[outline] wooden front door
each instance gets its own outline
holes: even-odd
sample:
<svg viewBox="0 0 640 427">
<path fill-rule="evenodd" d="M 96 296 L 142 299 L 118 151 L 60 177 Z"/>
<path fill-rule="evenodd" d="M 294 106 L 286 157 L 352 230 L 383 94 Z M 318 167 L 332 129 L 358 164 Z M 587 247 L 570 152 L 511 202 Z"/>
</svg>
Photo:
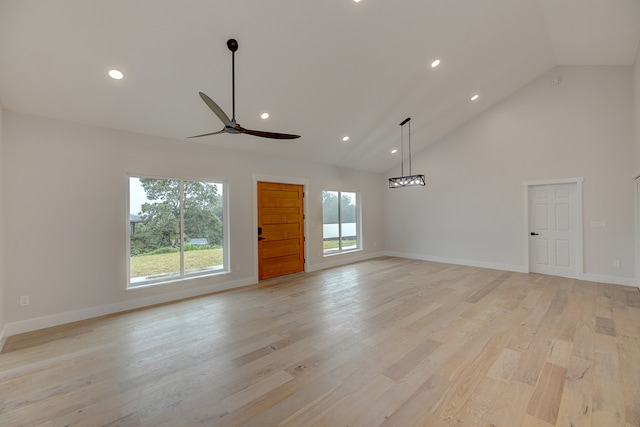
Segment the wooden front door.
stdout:
<svg viewBox="0 0 640 427">
<path fill-rule="evenodd" d="M 264 182 L 258 182 L 258 250 L 259 280 L 304 271 L 304 229 L 303 186 L 299 185 Z"/>
</svg>

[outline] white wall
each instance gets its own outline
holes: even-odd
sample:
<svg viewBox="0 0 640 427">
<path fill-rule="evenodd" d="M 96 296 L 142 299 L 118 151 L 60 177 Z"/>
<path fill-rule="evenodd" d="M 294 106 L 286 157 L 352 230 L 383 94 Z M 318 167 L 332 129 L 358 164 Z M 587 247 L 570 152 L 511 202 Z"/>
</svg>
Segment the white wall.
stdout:
<svg viewBox="0 0 640 427">
<path fill-rule="evenodd" d="M 526 266 L 525 251 L 526 243 L 523 181 L 583 177 L 584 279 L 633 285 L 634 269 L 634 186 L 632 178 L 634 171 L 633 67 L 593 67 L 563 66 L 552 69 L 510 97 L 413 157 L 413 172 L 426 174 L 427 188 L 386 189 L 386 250 L 391 254 L 520 271 Z M 589 228 L 590 221 L 607 221 L 607 229 Z M 612 268 L 613 259 L 621 260 L 621 268 Z M 556 76 L 563 80 L 558 86 L 550 83 Z"/>
<path fill-rule="evenodd" d="M 308 226 L 306 268 L 311 270 L 383 254 L 384 241 L 383 194 L 378 187 L 383 175 L 254 155 L 186 141 L 165 139 L 5 112 L 4 120 L 5 218 L 5 296 L 8 301 L 18 301 L 19 295 L 30 295 L 31 305 L 24 308 L 12 303 L 6 306 L 5 320 L 9 334 L 200 293 L 255 283 L 254 259 L 255 253 L 254 174 L 308 180 L 306 221 Z M 188 281 L 177 284 L 125 292 L 126 229 L 129 225 L 126 207 L 127 173 L 144 175 L 227 180 L 229 184 L 231 268 L 240 263 L 240 269 L 226 275 Z M 363 250 L 347 256 L 326 258 L 322 257 L 322 189 L 361 191 L 363 210 Z"/>
<path fill-rule="evenodd" d="M 4 171 L 3 162 L 3 116 L 4 112 L 2 107 L 0 105 L 0 347 L 1 349 L 4 342 L 5 332 L 4 334 L 5 322 L 5 305 L 6 305 L 4 289 L 5 288 L 3 255 L 4 251 L 4 241 L 5 241 L 3 233 L 4 226 L 3 215 L 3 197 L 4 199 L 3 180 Z"/>
<path fill-rule="evenodd" d="M 640 176 L 640 43 L 639 43 L 634 65 L 634 113 L 635 135 L 635 170 L 634 177 Z M 636 198 L 636 251 L 635 255 L 636 265 L 636 285 L 640 288 L 640 181 L 637 181 Z"/>
<path fill-rule="evenodd" d="M 634 113 L 635 135 L 635 149 L 636 173 L 634 176 L 640 175 L 640 44 L 639 42 L 638 50 L 636 54 L 635 63 L 633 68 L 634 70 Z"/>
</svg>

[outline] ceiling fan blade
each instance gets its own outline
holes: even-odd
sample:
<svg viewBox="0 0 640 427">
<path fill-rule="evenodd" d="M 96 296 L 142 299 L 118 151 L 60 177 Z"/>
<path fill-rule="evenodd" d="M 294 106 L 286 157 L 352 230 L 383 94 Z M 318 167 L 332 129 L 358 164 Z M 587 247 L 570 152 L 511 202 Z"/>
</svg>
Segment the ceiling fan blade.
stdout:
<svg viewBox="0 0 640 427">
<path fill-rule="evenodd" d="M 222 130 L 215 132 L 203 134 L 192 136 L 187 137 L 189 138 L 195 138 L 207 136 L 223 133 L 227 132 L 226 131 L 226 128 L 223 128 Z"/>
<path fill-rule="evenodd" d="M 243 128 L 238 125 L 236 125 L 235 129 L 242 133 L 265 138 L 278 139 L 293 139 L 300 138 L 300 135 L 287 134 L 252 130 Z"/>
<path fill-rule="evenodd" d="M 202 99 L 207 105 L 216 115 L 223 123 L 227 127 L 233 127 L 235 123 L 233 123 L 222 109 L 209 97 L 205 94 L 201 92 L 198 93 Z"/>
</svg>

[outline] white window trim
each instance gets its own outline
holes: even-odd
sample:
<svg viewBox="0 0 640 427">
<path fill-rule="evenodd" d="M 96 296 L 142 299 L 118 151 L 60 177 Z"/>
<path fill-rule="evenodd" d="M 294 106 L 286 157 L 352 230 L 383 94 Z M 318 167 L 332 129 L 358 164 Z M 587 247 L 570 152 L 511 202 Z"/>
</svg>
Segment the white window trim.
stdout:
<svg viewBox="0 0 640 427">
<path fill-rule="evenodd" d="M 226 179 L 185 177 L 173 176 L 163 176 L 128 173 L 126 177 L 126 252 L 126 270 L 125 291 L 133 291 L 158 286 L 171 284 L 230 273 L 229 242 L 230 219 L 229 210 L 229 183 Z M 144 178 L 186 181 L 201 182 L 220 184 L 224 187 L 222 196 L 223 206 L 223 263 L 220 269 L 212 269 L 204 274 L 200 272 L 174 275 L 169 274 L 163 277 L 159 277 L 155 280 L 146 280 L 142 281 L 138 284 L 132 284 L 130 274 L 130 243 L 131 239 L 130 214 L 130 178 Z M 183 213 L 181 208 L 181 228 L 183 224 Z M 184 251 L 181 251 L 180 256 L 184 257 Z M 181 265 L 183 265 L 183 259 L 181 259 Z"/>
<path fill-rule="evenodd" d="M 333 251 L 329 253 L 325 252 L 324 247 L 322 249 L 323 258 L 336 256 L 362 251 L 363 244 L 362 229 L 362 219 L 361 198 L 361 194 L 359 191 L 351 190 L 321 190 L 324 192 L 338 192 L 338 208 L 340 216 L 341 193 L 354 193 L 356 196 L 356 205 L 357 209 L 356 216 L 357 247 L 352 249 L 340 250 Z M 339 233 L 341 233 L 341 228 L 340 226 L 341 222 L 339 222 Z M 324 234 L 321 241 L 324 243 Z M 324 223 L 324 217 L 323 219 L 323 225 Z"/>
</svg>

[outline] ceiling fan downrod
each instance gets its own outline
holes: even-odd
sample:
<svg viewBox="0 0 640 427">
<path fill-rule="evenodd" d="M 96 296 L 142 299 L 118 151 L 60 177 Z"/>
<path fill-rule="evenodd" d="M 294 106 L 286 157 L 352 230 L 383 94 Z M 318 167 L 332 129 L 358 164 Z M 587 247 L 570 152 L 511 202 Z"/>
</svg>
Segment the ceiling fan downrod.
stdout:
<svg viewBox="0 0 640 427">
<path fill-rule="evenodd" d="M 238 48 L 238 42 L 234 39 L 229 39 L 227 42 L 227 47 L 232 53 L 232 121 L 236 124 L 235 115 L 235 53 Z"/>
</svg>

